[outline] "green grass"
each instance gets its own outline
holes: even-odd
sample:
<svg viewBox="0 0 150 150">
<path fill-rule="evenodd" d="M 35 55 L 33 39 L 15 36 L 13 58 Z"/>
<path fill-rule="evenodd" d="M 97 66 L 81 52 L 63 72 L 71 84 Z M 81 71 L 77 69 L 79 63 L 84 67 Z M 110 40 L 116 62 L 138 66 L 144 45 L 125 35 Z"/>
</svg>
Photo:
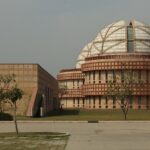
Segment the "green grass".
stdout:
<svg viewBox="0 0 150 150">
<path fill-rule="evenodd" d="M 65 150 L 66 144 L 67 146 L 68 137 L 67 135 L 60 133 L 55 133 L 41 132 L 31 133 L 33 132 L 27 133 L 27 132 L 25 133 L 20 133 L 19 136 L 16 136 L 16 133 L 0 133 L 0 149 L 3 150 L 38 150 L 43 150 L 41 149 L 47 150 L 51 149 L 52 150 Z"/>
<path fill-rule="evenodd" d="M 47 120 L 64 121 L 83 121 L 100 120 L 124 120 L 124 116 L 122 111 L 120 110 L 64 110 L 61 112 L 54 112 L 50 113 L 48 117 L 41 117 L 43 118 L 37 117 L 38 118 L 27 117 L 17 116 L 18 120 L 40 120 L 42 121 Z M 150 120 L 150 110 L 129 110 L 129 112 L 127 116 L 127 120 Z"/>
</svg>

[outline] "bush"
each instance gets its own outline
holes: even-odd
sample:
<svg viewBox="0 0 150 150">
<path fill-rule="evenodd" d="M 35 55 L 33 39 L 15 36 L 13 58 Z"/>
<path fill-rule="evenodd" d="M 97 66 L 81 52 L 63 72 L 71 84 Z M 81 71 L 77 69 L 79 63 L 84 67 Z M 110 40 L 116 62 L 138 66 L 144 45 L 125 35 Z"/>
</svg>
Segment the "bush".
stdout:
<svg viewBox="0 0 150 150">
<path fill-rule="evenodd" d="M 13 119 L 12 115 L 11 115 L 7 113 L 0 112 L 0 121 L 12 121 Z"/>
</svg>

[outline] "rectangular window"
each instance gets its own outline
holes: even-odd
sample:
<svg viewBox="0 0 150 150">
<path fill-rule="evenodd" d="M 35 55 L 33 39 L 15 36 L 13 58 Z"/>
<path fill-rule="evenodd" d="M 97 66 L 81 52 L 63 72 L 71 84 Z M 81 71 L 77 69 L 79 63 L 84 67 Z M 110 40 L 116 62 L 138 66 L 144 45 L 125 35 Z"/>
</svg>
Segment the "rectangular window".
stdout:
<svg viewBox="0 0 150 150">
<path fill-rule="evenodd" d="M 85 100 L 83 98 L 82 100 L 83 106 L 85 104 Z"/>
<path fill-rule="evenodd" d="M 99 71 L 99 83 L 101 83 L 101 71 Z"/>
<path fill-rule="evenodd" d="M 75 99 L 73 99 L 73 107 L 75 107 Z"/>
<path fill-rule="evenodd" d="M 108 82 L 108 71 L 105 71 L 105 73 L 106 77 L 105 78 L 107 84 Z"/>
<path fill-rule="evenodd" d="M 79 97 L 77 102 L 78 104 L 78 108 L 79 106 Z"/>
<path fill-rule="evenodd" d="M 108 98 L 106 96 L 106 108 L 108 108 Z"/>
<path fill-rule="evenodd" d="M 91 72 L 89 72 L 89 84 L 91 81 L 90 82 L 91 79 Z"/>
<path fill-rule="evenodd" d="M 101 97 L 99 95 L 99 108 L 101 108 Z"/>
<path fill-rule="evenodd" d="M 91 108 L 91 100 L 89 96 L 89 108 Z"/>
<path fill-rule="evenodd" d="M 138 107 L 140 110 L 141 106 L 141 96 L 138 96 Z"/>
<path fill-rule="evenodd" d="M 95 83 L 95 70 L 93 73 L 93 83 Z"/>
<path fill-rule="evenodd" d="M 93 98 L 93 108 L 95 108 L 95 95 Z"/>
<path fill-rule="evenodd" d="M 117 99 L 113 98 L 113 108 L 116 108 L 116 100 Z"/>
<path fill-rule="evenodd" d="M 77 80 L 77 88 L 79 88 L 79 80 Z"/>
<path fill-rule="evenodd" d="M 133 36 L 133 27 L 132 26 L 128 26 L 127 29 L 127 41 L 128 39 L 127 44 L 127 50 L 130 54 L 131 51 L 132 53 L 134 49 Z"/>
</svg>

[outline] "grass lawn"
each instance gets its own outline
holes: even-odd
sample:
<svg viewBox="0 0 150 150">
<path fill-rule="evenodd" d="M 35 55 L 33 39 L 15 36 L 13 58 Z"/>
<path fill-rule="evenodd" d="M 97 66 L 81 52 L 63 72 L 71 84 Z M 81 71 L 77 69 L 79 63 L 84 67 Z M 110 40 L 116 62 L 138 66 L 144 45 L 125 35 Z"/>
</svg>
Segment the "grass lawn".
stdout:
<svg viewBox="0 0 150 150">
<path fill-rule="evenodd" d="M 18 120 L 47 120 L 70 121 L 77 121 L 81 120 L 85 121 L 98 120 L 124 120 L 124 116 L 122 111 L 120 110 L 64 110 L 61 112 L 54 112 L 50 113 L 48 117 L 41 117 L 43 118 L 37 117 L 38 118 L 27 117 L 17 116 Z M 150 120 L 150 110 L 129 110 L 129 112 L 127 116 L 127 120 Z"/>
<path fill-rule="evenodd" d="M 16 133 L 0 133 L 0 150 L 50 150 L 48 149 L 55 150 L 65 150 L 65 148 L 67 144 L 68 138 L 69 137 L 64 134 L 58 133 L 46 133 L 48 132 L 42 133 L 44 132 L 38 133 L 39 132 L 35 133 L 20 133 L 18 137 L 17 138 Z"/>
</svg>

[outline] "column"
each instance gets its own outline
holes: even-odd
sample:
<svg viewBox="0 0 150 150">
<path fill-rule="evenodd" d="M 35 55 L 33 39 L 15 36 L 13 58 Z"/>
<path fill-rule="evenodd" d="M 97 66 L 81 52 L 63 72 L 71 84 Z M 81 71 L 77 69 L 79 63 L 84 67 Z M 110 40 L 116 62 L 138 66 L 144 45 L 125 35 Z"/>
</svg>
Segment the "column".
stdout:
<svg viewBox="0 0 150 150">
<path fill-rule="evenodd" d="M 101 98 L 101 107 L 102 109 L 106 109 L 106 99 L 102 97 Z"/>
</svg>

